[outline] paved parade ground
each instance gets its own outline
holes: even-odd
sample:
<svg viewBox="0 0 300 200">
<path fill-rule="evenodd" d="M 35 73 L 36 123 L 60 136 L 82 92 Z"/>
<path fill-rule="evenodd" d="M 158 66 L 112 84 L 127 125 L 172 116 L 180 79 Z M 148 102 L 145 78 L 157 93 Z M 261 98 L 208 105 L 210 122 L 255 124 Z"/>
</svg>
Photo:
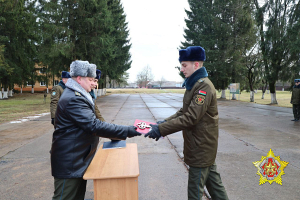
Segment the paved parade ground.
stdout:
<svg viewBox="0 0 300 200">
<path fill-rule="evenodd" d="M 219 144 L 216 162 L 230 200 L 246 200 L 269 199 L 284 200 L 299 199 L 300 195 L 300 122 L 290 121 L 293 117 L 292 109 L 237 101 L 218 100 L 219 116 Z M 50 122 L 50 114 L 21 123 L 7 123 L 0 125 L 0 186 L 1 200 L 18 200 L 51 199 L 53 192 L 53 179 L 51 175 L 50 158 L 49 150 L 50 150 L 53 127 Z M 182 161 L 183 139 L 180 131 L 157 141 L 142 136 L 128 139 L 126 143 L 137 143 L 140 174 L 139 179 L 139 200 L 182 200 L 187 199 L 187 184 L 188 174 L 187 167 Z M 98 98 L 97 103 L 102 115 L 107 122 L 123 125 L 133 125 L 136 119 L 152 122 L 163 119 L 175 113 L 182 105 L 183 94 L 164 93 L 160 94 L 114 94 Z M 271 148 L 275 156 L 280 156 L 281 161 L 288 162 L 281 177 L 282 185 L 275 182 L 271 184 L 269 182 L 259 185 L 260 177 L 257 173 L 258 169 L 252 163 L 260 160 L 269 153 Z M 86 199 L 93 199 L 93 181 L 88 181 Z M 104 142 L 109 139 L 100 139 L 100 145 Z"/>
</svg>

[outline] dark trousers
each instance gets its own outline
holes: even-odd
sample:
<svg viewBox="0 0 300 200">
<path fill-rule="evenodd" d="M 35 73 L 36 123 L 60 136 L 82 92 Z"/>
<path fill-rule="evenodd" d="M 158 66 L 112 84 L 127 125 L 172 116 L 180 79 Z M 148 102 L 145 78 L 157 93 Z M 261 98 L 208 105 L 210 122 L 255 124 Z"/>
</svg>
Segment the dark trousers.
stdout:
<svg viewBox="0 0 300 200">
<path fill-rule="evenodd" d="M 299 120 L 300 116 L 300 104 L 293 104 L 293 110 L 294 118 Z"/>
<path fill-rule="evenodd" d="M 54 187 L 55 189 L 54 194 L 52 200 L 84 200 L 86 189 L 86 185 L 87 181 L 82 179 L 83 178 L 67 179 L 62 179 L 54 178 Z"/>
<path fill-rule="evenodd" d="M 203 168 L 193 167 L 190 166 L 189 170 L 188 191 L 188 200 L 201 200 L 203 195 L 204 189 L 204 185 L 206 185 L 207 189 L 211 196 L 212 200 L 228 200 L 228 197 L 225 189 L 222 183 L 220 175 L 217 171 L 217 167 L 215 163 L 211 166 Z"/>
</svg>

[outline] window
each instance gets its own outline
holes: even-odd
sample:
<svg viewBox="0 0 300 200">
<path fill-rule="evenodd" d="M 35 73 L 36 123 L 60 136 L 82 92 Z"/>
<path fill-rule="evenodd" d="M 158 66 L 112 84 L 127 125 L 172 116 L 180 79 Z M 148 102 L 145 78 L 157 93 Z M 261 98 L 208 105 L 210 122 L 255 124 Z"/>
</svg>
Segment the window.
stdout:
<svg viewBox="0 0 300 200">
<path fill-rule="evenodd" d="M 28 82 L 32 82 L 31 81 L 27 81 L 27 86 L 33 86 Z"/>
<path fill-rule="evenodd" d="M 40 86 L 46 86 L 46 82 L 45 81 L 41 81 L 40 84 Z"/>
</svg>

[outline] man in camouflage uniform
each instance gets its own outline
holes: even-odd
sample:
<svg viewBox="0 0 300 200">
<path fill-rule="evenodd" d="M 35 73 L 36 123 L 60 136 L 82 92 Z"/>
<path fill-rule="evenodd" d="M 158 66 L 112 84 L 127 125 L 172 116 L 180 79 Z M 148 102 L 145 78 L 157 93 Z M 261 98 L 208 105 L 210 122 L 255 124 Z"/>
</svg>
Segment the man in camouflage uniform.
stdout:
<svg viewBox="0 0 300 200">
<path fill-rule="evenodd" d="M 218 115 L 216 91 L 214 86 L 211 81 L 207 78 L 208 75 L 203 63 L 205 59 L 205 50 L 199 46 L 192 46 L 179 51 L 179 60 L 181 64 L 181 71 L 185 75 L 186 79 L 183 85 L 186 89 L 183 100 L 183 107 L 173 115 L 163 121 L 158 121 L 156 125 L 149 125 L 153 128 L 144 136 L 158 140 L 161 136 L 165 136 L 182 130 L 184 141 L 184 161 L 189 167 L 188 194 L 188 200 L 201 200 L 203 195 L 205 184 L 213 200 L 227 200 L 228 198 L 226 191 L 222 183 L 220 175 L 217 171 L 215 160 L 217 152 L 218 140 L 218 119 L 219 119 Z"/>
<path fill-rule="evenodd" d="M 296 79 L 294 80 L 295 84 L 293 87 L 291 101 L 292 106 L 293 104 L 293 109 L 294 119 L 291 121 L 299 121 L 300 115 L 300 79 Z"/>
<path fill-rule="evenodd" d="M 55 113 L 56 111 L 58 102 L 65 88 L 65 84 L 70 77 L 71 79 L 71 77 L 69 73 L 70 72 L 62 71 L 62 76 L 61 74 L 62 79 L 57 86 L 53 86 L 51 93 L 50 111 L 51 115 L 51 124 L 55 125 L 54 124 Z"/>
</svg>

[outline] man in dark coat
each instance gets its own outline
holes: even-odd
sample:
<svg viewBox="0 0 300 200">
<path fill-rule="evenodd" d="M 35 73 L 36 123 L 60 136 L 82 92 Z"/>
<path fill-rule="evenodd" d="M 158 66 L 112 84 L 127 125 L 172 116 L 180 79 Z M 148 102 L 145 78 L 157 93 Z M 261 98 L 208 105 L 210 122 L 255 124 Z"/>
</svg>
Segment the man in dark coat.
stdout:
<svg viewBox="0 0 300 200">
<path fill-rule="evenodd" d="M 182 130 L 184 141 L 184 161 L 189 167 L 188 194 L 188 200 L 202 200 L 205 184 L 213 200 L 228 200 L 227 194 L 221 180 L 220 174 L 217 171 L 215 160 L 217 152 L 218 140 L 218 115 L 216 91 L 214 86 L 211 81 L 207 78 L 208 75 L 203 63 L 205 59 L 205 52 L 203 48 L 199 46 L 192 46 L 179 51 L 179 60 L 181 64 L 181 70 L 186 78 L 183 85 L 186 89 L 183 100 L 183 107 L 176 113 L 163 121 L 156 122 L 159 125 L 152 125 L 152 130 L 144 136 L 158 140 L 161 136 L 165 136 Z"/>
<path fill-rule="evenodd" d="M 300 115 L 300 79 L 296 79 L 294 80 L 295 84 L 293 87 L 291 99 L 291 104 L 293 105 L 293 109 L 294 119 L 291 121 L 299 121 Z"/>
<path fill-rule="evenodd" d="M 51 93 L 50 111 L 51 117 L 51 124 L 55 125 L 54 124 L 55 112 L 56 112 L 57 104 L 59 100 L 59 99 L 63 92 L 65 88 L 65 85 L 68 79 L 71 78 L 71 77 L 69 73 L 70 72 L 62 71 L 61 77 L 62 79 L 57 86 L 53 86 Z"/>
<path fill-rule="evenodd" d="M 85 195 L 86 187 L 86 180 L 83 180 L 83 176 L 87 168 L 95 155 L 100 137 L 112 138 L 124 140 L 128 138 L 141 135 L 134 126 L 124 126 L 107 123 L 96 119 L 93 99 L 89 93 L 94 86 L 94 79 L 96 75 L 96 69 L 95 65 L 91 65 L 86 61 L 75 60 L 70 67 L 70 74 L 72 78 L 68 79 L 65 90 L 59 100 L 55 117 L 55 129 L 52 140 L 51 157 L 52 176 L 54 177 L 54 185 L 55 189 L 53 199 L 68 200 L 83 200 Z"/>
</svg>

